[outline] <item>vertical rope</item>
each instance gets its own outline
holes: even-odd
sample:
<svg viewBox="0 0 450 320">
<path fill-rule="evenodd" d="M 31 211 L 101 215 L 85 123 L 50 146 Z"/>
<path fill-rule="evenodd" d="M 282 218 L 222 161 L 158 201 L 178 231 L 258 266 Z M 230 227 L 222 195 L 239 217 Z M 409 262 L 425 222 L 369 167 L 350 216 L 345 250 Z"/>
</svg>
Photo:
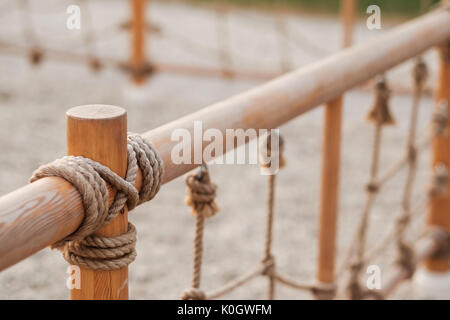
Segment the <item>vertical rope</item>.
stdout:
<svg viewBox="0 0 450 320">
<path fill-rule="evenodd" d="M 218 207 L 215 201 L 217 186 L 211 182 L 209 174 L 206 165 L 203 165 L 198 174 L 191 174 L 186 177 L 187 193 L 185 201 L 187 205 L 191 207 L 191 213 L 196 217 L 194 243 L 193 271 L 192 275 L 191 288 L 185 291 L 182 296 L 182 300 L 199 300 L 206 299 L 205 293 L 200 289 L 201 279 L 201 274 L 203 251 L 203 238 L 205 219 L 214 215 L 219 211 Z"/>
<path fill-rule="evenodd" d="M 38 65 L 42 61 L 43 55 L 43 51 L 39 48 L 38 39 L 33 23 L 31 11 L 31 7 L 29 1 L 30 0 L 19 0 L 18 5 L 19 5 L 21 22 L 22 32 L 25 41 L 30 45 L 29 58 L 31 65 Z"/>
<path fill-rule="evenodd" d="M 362 299 L 364 291 L 360 285 L 359 280 L 360 273 L 364 264 L 364 256 L 369 219 L 372 207 L 379 187 L 376 183 L 379 169 L 379 163 L 381 144 L 381 138 L 382 130 L 385 125 L 389 125 L 395 123 L 389 109 L 390 90 L 388 89 L 385 77 L 383 76 L 377 80 L 375 95 L 375 101 L 367 116 L 367 120 L 375 124 L 374 133 L 374 141 L 372 151 L 371 165 L 369 182 L 366 187 L 367 197 L 363 210 L 361 219 L 354 242 L 354 247 L 351 248 L 350 257 L 354 254 L 350 269 L 350 278 L 347 287 L 347 291 L 351 299 Z"/>
<path fill-rule="evenodd" d="M 424 86 L 427 76 L 427 67 L 420 56 L 416 60 L 413 71 L 414 87 L 412 107 L 410 118 L 410 123 L 407 141 L 408 163 L 407 162 L 408 169 L 406 178 L 402 203 L 402 207 L 403 211 L 396 223 L 397 262 L 400 266 L 408 272 L 408 278 L 412 277 L 414 270 L 413 251 L 410 245 L 406 243 L 404 237 L 405 231 L 408 226 L 411 219 L 411 199 L 417 164 L 417 153 L 415 141 L 420 100 L 423 92 Z"/>
<path fill-rule="evenodd" d="M 264 251 L 262 262 L 266 267 L 263 273 L 268 279 L 268 285 L 267 296 L 269 300 L 273 300 L 275 295 L 275 260 L 272 251 L 273 236 L 274 214 L 275 190 L 276 174 L 270 174 L 268 177 L 268 192 L 267 205 L 266 228 L 266 233 Z M 286 164 L 283 156 L 284 142 L 281 136 L 276 135 L 275 140 L 278 138 L 278 153 L 275 153 L 275 149 L 272 148 L 272 140 L 271 136 L 276 133 L 272 133 L 267 135 L 263 144 L 263 148 L 261 148 L 261 152 L 267 152 L 267 156 L 271 157 L 271 159 L 278 156 L 278 162 L 281 169 Z M 264 167 L 270 167 L 271 163 L 261 165 Z"/>
</svg>

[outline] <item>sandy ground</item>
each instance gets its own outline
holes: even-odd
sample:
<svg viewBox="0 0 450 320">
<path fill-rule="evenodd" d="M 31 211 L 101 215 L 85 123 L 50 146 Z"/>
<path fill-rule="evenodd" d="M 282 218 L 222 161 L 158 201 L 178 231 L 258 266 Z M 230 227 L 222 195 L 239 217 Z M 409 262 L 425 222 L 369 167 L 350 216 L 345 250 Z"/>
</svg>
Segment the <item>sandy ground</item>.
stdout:
<svg viewBox="0 0 450 320">
<path fill-rule="evenodd" d="M 228 80 L 158 73 L 141 91 L 139 100 L 126 77 L 115 70 L 106 70 L 95 76 L 84 66 L 48 62 L 33 70 L 23 57 L 0 56 L 0 194 L 5 194 L 25 184 L 32 171 L 38 166 L 63 155 L 65 151 L 64 112 L 72 106 L 95 103 L 113 104 L 125 107 L 128 113 L 130 131 L 143 132 L 220 100 L 258 85 L 258 81 Z M 322 112 L 319 108 L 283 126 L 281 130 L 286 140 L 287 167 L 280 172 L 278 181 L 274 249 L 280 271 L 300 280 L 309 280 L 314 277 L 316 264 L 317 222 L 321 144 Z M 216 165 L 211 168 L 212 177 L 219 186 L 218 202 L 222 211 L 206 223 L 203 288 L 212 289 L 239 275 L 260 261 L 263 249 L 266 184 L 266 177 L 260 175 L 258 167 L 250 165 Z M 183 179 L 179 178 L 163 187 L 155 200 L 136 209 L 129 217 L 138 228 L 138 258 L 130 267 L 130 294 L 133 299 L 154 299 L 177 298 L 190 283 L 193 228 L 194 220 L 183 203 L 185 188 Z M 338 253 L 341 257 L 351 240 L 364 200 L 364 187 L 368 174 L 373 127 L 364 122 L 364 116 L 373 100 L 369 92 L 353 91 L 346 94 L 345 101 Z M 174 37 L 154 36 L 148 45 L 154 61 L 210 66 L 217 66 L 214 12 L 181 4 L 156 2 L 149 11 L 152 20 L 167 34 L 186 37 L 202 47 L 209 47 L 209 54 L 204 56 L 190 52 L 191 47 L 174 42 Z M 65 299 L 69 295 L 65 286 L 66 264 L 57 252 L 46 249 L 0 273 L 0 299 Z M 231 45 L 235 67 L 241 70 L 279 71 L 279 55 L 273 19 L 266 14 L 234 10 L 229 16 Z M 79 34 L 74 35 L 65 29 L 67 1 L 49 1 L 38 8 L 33 1 L 35 27 L 45 45 L 82 52 L 85 48 L 79 45 Z M 289 33 L 301 35 L 330 52 L 338 51 L 340 39 L 339 23 L 335 18 L 291 15 L 287 17 Z M 372 218 L 368 246 L 372 246 L 388 229 L 395 215 L 400 212 L 400 202 L 405 175 L 403 171 L 386 185 L 378 200 Z M 393 95 L 392 110 L 398 123 L 383 132 L 382 169 L 394 160 L 405 145 L 411 99 L 408 95 Z M 92 7 L 95 27 L 100 29 L 126 20 L 128 13 L 124 1 L 94 1 Z M 126 33 L 117 32 L 97 47 L 99 53 L 124 59 L 127 55 L 128 46 Z M 17 10 L 0 17 L 0 38 L 23 44 Z M 259 277 L 226 297 L 240 299 L 265 299 L 266 281 Z M 423 195 L 428 178 L 428 151 L 421 155 L 414 198 Z M 321 56 L 290 44 L 294 66 L 298 67 L 319 60 Z M 412 63 L 406 63 L 387 74 L 391 82 L 410 84 L 409 70 Z M 381 31 L 368 31 L 363 23 L 357 24 L 356 41 L 363 42 L 391 28 L 386 22 Z M 382 258 L 374 262 L 382 267 L 382 277 L 389 277 L 394 257 L 393 250 L 387 250 Z M 310 299 L 311 295 L 278 286 L 277 297 L 287 299 Z M 427 97 L 421 107 L 419 132 L 423 133 L 430 116 L 432 100 Z M 405 284 L 395 293 L 394 298 L 411 298 L 411 285 Z M 430 83 L 433 83 L 436 66 L 435 52 L 426 55 L 432 69 Z M 417 234 L 422 224 L 421 220 L 414 224 L 412 235 Z"/>
</svg>

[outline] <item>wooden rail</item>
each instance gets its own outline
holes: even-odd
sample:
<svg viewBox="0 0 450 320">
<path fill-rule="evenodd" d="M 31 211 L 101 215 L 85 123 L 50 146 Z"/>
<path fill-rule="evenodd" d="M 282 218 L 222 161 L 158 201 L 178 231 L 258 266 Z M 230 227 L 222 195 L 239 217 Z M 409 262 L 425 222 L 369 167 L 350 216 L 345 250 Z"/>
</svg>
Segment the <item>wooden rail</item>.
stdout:
<svg viewBox="0 0 450 320">
<path fill-rule="evenodd" d="M 216 128 L 225 133 L 225 129 L 275 128 L 299 115 L 339 96 L 353 87 L 398 64 L 450 39 L 450 11 L 441 9 L 414 20 L 392 30 L 367 43 L 353 47 L 306 67 L 287 74 L 258 87 L 207 107 L 201 110 L 143 134 L 143 136 L 153 142 L 164 162 L 165 172 L 163 183 L 169 182 L 194 168 L 197 164 L 174 164 L 171 160 L 171 150 L 177 142 L 171 141 L 170 137 L 174 129 L 185 128 L 193 133 L 195 120 L 201 120 L 204 128 Z M 74 232 L 80 224 L 84 214 L 79 194 L 69 183 L 59 178 L 45 178 L 23 187 L 0 198 L 0 271 L 22 260 L 36 252 Z"/>
</svg>

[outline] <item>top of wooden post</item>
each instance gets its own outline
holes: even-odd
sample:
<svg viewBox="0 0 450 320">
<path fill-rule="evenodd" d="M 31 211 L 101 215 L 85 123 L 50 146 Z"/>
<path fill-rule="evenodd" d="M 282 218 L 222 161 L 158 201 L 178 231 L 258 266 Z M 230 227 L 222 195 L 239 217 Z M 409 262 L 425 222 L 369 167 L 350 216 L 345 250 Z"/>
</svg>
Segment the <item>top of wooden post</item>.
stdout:
<svg viewBox="0 0 450 320">
<path fill-rule="evenodd" d="M 78 119 L 82 120 L 83 119 L 89 120 L 102 119 L 114 119 L 122 117 L 126 114 L 126 110 L 120 107 L 115 106 L 111 105 L 95 104 L 89 105 L 83 105 L 71 108 L 65 113 L 68 118 Z"/>
</svg>

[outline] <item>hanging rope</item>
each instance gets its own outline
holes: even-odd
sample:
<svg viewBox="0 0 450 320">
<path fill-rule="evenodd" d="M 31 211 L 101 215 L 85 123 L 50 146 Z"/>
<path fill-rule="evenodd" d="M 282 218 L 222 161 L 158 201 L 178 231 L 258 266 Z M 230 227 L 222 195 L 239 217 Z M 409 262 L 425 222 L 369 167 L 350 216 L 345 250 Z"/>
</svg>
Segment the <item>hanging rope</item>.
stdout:
<svg viewBox="0 0 450 320">
<path fill-rule="evenodd" d="M 274 210 L 276 174 L 270 174 L 268 178 L 268 192 L 267 207 L 266 232 L 264 254 L 262 261 L 266 266 L 262 274 L 268 278 L 268 299 L 272 300 L 274 299 L 275 283 L 275 260 L 272 253 L 273 231 Z M 265 141 L 263 141 L 264 147 L 259 149 L 272 159 L 277 159 L 280 169 L 285 166 L 285 160 L 283 155 L 284 147 L 284 139 L 274 132 L 266 136 Z M 272 143 L 273 139 L 278 142 L 278 148 L 272 148 Z M 270 167 L 272 163 L 263 163 L 262 166 L 266 168 Z M 275 138 L 271 138 L 273 134 Z"/>
<path fill-rule="evenodd" d="M 389 107 L 390 90 L 388 89 L 385 77 L 383 76 L 377 80 L 375 95 L 375 101 L 367 116 L 367 120 L 375 124 L 374 141 L 372 152 L 370 178 L 366 188 L 367 194 L 367 199 L 362 213 L 362 217 L 357 231 L 356 238 L 353 242 L 355 245 L 354 250 L 356 251 L 351 250 L 350 255 L 354 254 L 350 269 L 350 278 L 346 288 L 351 299 L 362 299 L 364 292 L 360 285 L 359 280 L 360 273 L 364 265 L 363 260 L 365 248 L 366 236 L 369 220 L 370 213 L 377 193 L 380 187 L 376 184 L 379 166 L 379 156 L 381 144 L 381 134 L 383 126 L 394 124 L 395 122 L 390 112 Z"/>
<path fill-rule="evenodd" d="M 203 235 L 205 219 L 214 216 L 219 210 L 219 209 L 215 201 L 217 186 L 213 183 L 212 184 L 206 164 L 203 164 L 198 174 L 191 174 L 186 177 L 187 193 L 185 201 L 187 205 L 191 207 L 191 213 L 196 217 L 194 244 L 193 274 L 192 279 L 191 288 L 185 291 L 182 296 L 182 300 L 202 300 L 206 298 L 205 293 L 200 289 L 201 273 L 203 250 Z"/>
<path fill-rule="evenodd" d="M 163 164 L 152 144 L 137 135 L 131 134 L 128 137 L 128 167 L 125 179 L 119 176 L 107 167 L 90 159 L 82 157 L 67 156 L 40 167 L 32 175 L 30 183 L 45 177 L 56 176 L 60 177 L 71 183 L 80 193 L 85 212 L 85 216 L 79 228 L 73 233 L 51 247 L 60 250 L 68 263 L 89 269 L 100 270 L 112 270 L 122 268 L 134 261 L 136 254 L 135 248 L 136 236 L 135 227 L 129 222 L 127 233 L 114 237 L 103 237 L 94 234 L 97 230 L 111 222 L 119 213 L 123 213 L 123 209 L 126 204 L 130 211 L 141 203 L 151 200 L 159 190 L 163 173 Z M 107 187 L 107 182 L 118 191 L 111 206 L 108 208 L 109 195 Z M 134 183 L 138 169 L 141 170 L 143 179 L 141 191 L 136 190 Z"/>
</svg>

